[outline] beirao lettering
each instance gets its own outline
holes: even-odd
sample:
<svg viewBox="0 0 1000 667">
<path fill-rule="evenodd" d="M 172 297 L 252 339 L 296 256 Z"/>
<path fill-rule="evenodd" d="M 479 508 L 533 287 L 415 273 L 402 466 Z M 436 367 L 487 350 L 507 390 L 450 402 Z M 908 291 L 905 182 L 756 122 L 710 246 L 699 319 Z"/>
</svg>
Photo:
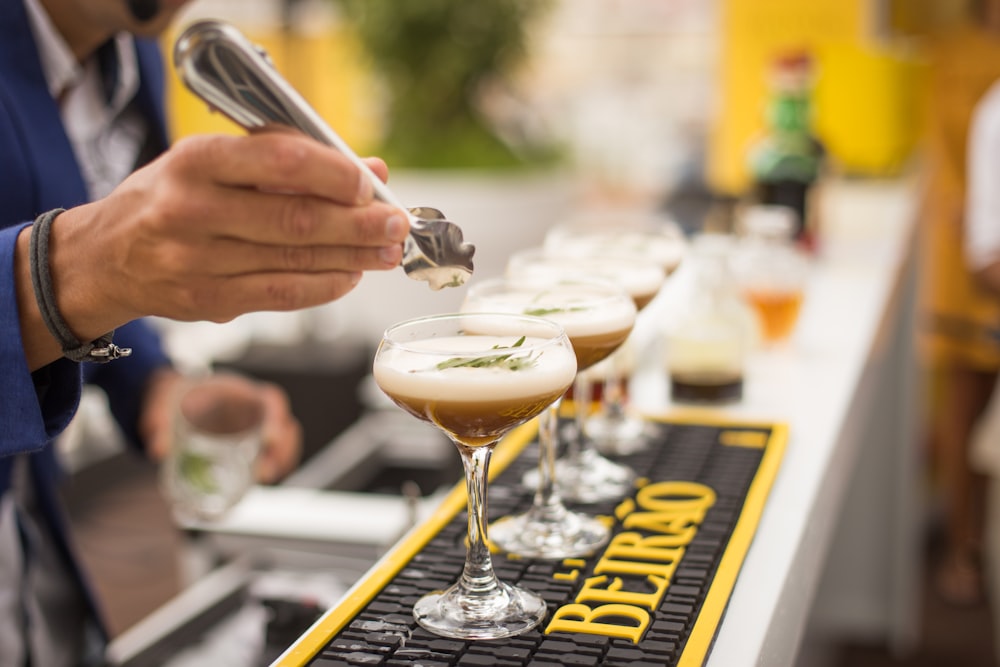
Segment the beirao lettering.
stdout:
<svg viewBox="0 0 1000 667">
<path fill-rule="evenodd" d="M 716 495 L 712 489 L 704 485 L 685 481 L 653 483 L 639 490 L 636 500 L 638 505 L 643 511 L 635 511 L 627 515 L 621 522 L 626 529 L 637 529 L 673 537 L 675 546 L 682 546 L 690 543 L 709 508 L 715 503 Z"/>
<path fill-rule="evenodd" d="M 652 611 L 656 609 L 666 590 L 668 583 L 668 579 L 659 576 L 651 575 L 646 578 L 653 590 L 647 592 L 623 590 L 623 582 L 621 578 L 617 577 L 609 581 L 607 574 L 586 579 L 582 589 L 576 598 L 577 602 L 617 603 L 645 607 Z M 606 588 L 600 588 L 608 581 Z"/>
<path fill-rule="evenodd" d="M 553 614 L 553 618 L 546 630 L 546 634 L 554 632 L 563 632 L 593 634 L 630 639 L 634 643 L 638 643 L 650 622 L 650 615 L 642 609 L 631 605 L 621 604 L 606 604 L 593 609 L 585 604 L 568 604 L 561 607 Z M 634 625 L 621 622 L 634 621 Z M 604 619 L 617 622 L 600 622 Z"/>
<path fill-rule="evenodd" d="M 714 490 L 704 485 L 687 481 L 670 481 L 645 485 L 637 494 L 634 507 L 619 518 L 626 531 L 614 536 L 594 566 L 594 576 L 586 579 L 574 602 L 560 607 L 545 630 L 546 634 L 561 632 L 592 634 L 629 639 L 635 643 L 639 642 L 651 620 L 651 615 L 660 605 L 686 549 L 717 498 Z"/>
</svg>

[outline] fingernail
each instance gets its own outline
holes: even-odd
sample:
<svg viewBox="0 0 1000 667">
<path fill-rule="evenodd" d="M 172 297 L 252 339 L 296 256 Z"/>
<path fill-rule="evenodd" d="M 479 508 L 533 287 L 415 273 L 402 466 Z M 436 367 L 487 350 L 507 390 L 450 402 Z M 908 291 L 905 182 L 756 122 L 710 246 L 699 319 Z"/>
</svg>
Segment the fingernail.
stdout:
<svg viewBox="0 0 1000 667">
<path fill-rule="evenodd" d="M 362 272 L 351 272 L 348 276 L 349 283 L 353 286 L 356 286 L 360 281 L 362 277 Z"/>
<path fill-rule="evenodd" d="M 399 246 L 389 246 L 380 248 L 378 252 L 378 256 L 384 263 L 394 265 L 399 263 L 401 259 L 401 251 Z"/>
<path fill-rule="evenodd" d="M 357 196 L 357 204 L 365 204 L 372 200 L 373 196 L 373 186 L 369 178 L 364 174 L 360 174 L 360 179 Z"/>
<path fill-rule="evenodd" d="M 406 232 L 406 222 L 401 215 L 391 215 L 386 222 L 385 235 L 388 240 L 395 242 L 400 242 L 404 239 Z"/>
</svg>

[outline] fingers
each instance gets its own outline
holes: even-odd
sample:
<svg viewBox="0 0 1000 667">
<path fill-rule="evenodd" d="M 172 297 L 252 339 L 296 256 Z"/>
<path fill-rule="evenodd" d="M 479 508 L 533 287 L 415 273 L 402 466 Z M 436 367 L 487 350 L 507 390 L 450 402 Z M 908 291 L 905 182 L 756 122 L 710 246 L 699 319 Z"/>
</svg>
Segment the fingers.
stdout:
<svg viewBox="0 0 1000 667">
<path fill-rule="evenodd" d="M 199 272 L 218 277 L 236 276 L 257 272 L 271 273 L 276 272 L 304 273 L 341 272 L 351 273 L 372 270 L 390 270 L 400 265 L 402 258 L 402 245 L 398 243 L 394 245 L 370 247 L 339 245 L 275 245 L 251 243 L 233 239 L 219 239 L 210 244 L 194 247 L 186 260 L 192 273 Z"/>
<path fill-rule="evenodd" d="M 95 260 L 90 266 L 111 267 L 119 280 L 96 280 L 96 270 L 79 285 L 99 285 L 116 310 L 104 315 L 100 326 L 149 314 L 184 320 L 227 321 L 247 312 L 263 310 L 290 310 L 314 306 L 342 297 L 357 284 L 364 270 L 387 270 L 399 265 L 409 226 L 406 213 L 372 198 L 370 175 L 338 152 L 306 137 L 289 132 L 263 132 L 248 136 L 198 136 L 180 141 L 157 161 L 132 175 L 108 197 L 87 209 L 86 233 L 76 231 L 70 211 L 60 217 L 62 232 L 72 232 L 60 247 L 72 247 Z M 366 163 L 379 179 L 388 176 L 384 162 L 370 158 Z M 98 326 L 87 321 L 84 331 Z"/>
<path fill-rule="evenodd" d="M 388 168 L 385 162 L 381 158 L 375 157 L 370 157 L 362 159 L 379 178 L 383 183 L 388 182 Z"/>
<path fill-rule="evenodd" d="M 182 377 L 177 371 L 169 367 L 165 367 L 155 370 L 146 382 L 139 422 L 139 433 L 144 443 L 147 454 L 155 461 L 160 462 L 167 456 L 171 446 L 171 431 L 173 423 L 171 411 Z"/>
<path fill-rule="evenodd" d="M 203 319 L 218 322 L 226 322 L 244 313 L 265 310 L 288 311 L 315 306 L 340 298 L 352 290 L 361 279 L 363 271 L 392 269 L 400 264 L 402 253 L 401 245 L 369 248 L 342 246 L 278 246 L 254 244 L 228 238 L 191 246 L 157 245 L 160 267 L 155 284 L 155 300 L 142 299 L 147 290 L 130 290 L 128 300 L 142 303 L 143 312 L 186 321 Z M 153 260 L 137 259 L 135 263 L 150 265 Z M 151 257 L 151 252 L 142 252 L 143 257 Z"/>
<path fill-rule="evenodd" d="M 332 271 L 316 273 L 256 273 L 198 281 L 196 285 L 177 292 L 175 301 L 166 304 L 163 309 L 174 319 L 190 321 L 202 319 L 218 322 L 227 322 L 244 313 L 262 311 L 291 311 L 320 305 L 342 297 L 352 290 L 361 279 L 361 272 Z"/>
<path fill-rule="evenodd" d="M 268 383 L 259 384 L 262 397 L 265 405 L 264 446 L 258 458 L 255 472 L 258 480 L 263 483 L 275 483 L 293 470 L 301 457 L 302 439 L 302 428 L 291 412 L 287 396 L 279 387 Z"/>
<path fill-rule="evenodd" d="M 409 230 L 407 219 L 401 211 L 386 204 L 376 202 L 363 206 L 348 206 L 315 196 L 261 191 L 242 188 L 221 188 L 202 201 L 187 204 L 198 209 L 186 219 L 193 219 L 195 215 L 211 222 L 213 234 L 262 243 L 289 245 L 313 245 L 318 244 L 374 246 L 386 246 L 402 244 Z"/>
<path fill-rule="evenodd" d="M 370 178 L 343 154 L 303 135 L 285 132 L 261 132 L 250 136 L 238 137 L 219 135 L 195 137 L 178 142 L 173 149 L 175 161 L 196 181 L 210 180 L 224 186 L 247 187 L 271 191 L 308 194 L 349 205 L 363 205 L 371 202 L 373 194 Z"/>
<path fill-rule="evenodd" d="M 171 202 L 178 214 L 162 219 L 172 233 L 176 233 L 178 219 L 190 223 L 200 233 L 231 237 L 263 244 L 294 245 L 338 245 L 388 248 L 403 243 L 409 230 L 406 214 L 390 205 L 372 200 L 368 175 L 364 174 L 342 154 L 299 135 L 271 132 L 245 137 L 200 137 L 179 143 L 168 169 L 178 174 L 178 186 L 173 189 Z M 378 177 L 386 178 L 387 170 L 383 161 L 372 157 L 367 162 Z M 326 268 L 372 268 L 363 263 L 350 266 Z"/>
</svg>

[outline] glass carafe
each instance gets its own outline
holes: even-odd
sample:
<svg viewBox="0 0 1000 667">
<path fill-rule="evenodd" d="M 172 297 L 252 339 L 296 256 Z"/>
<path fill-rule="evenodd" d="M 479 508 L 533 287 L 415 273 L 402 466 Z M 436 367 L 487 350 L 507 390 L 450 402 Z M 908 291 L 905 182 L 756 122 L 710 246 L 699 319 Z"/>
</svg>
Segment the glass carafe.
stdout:
<svg viewBox="0 0 1000 667">
<path fill-rule="evenodd" d="M 740 296 L 730 270 L 732 238 L 716 234 L 704 234 L 694 239 L 685 272 L 685 281 L 678 297 L 678 303 L 665 326 L 665 359 L 672 401 L 676 403 L 716 404 L 737 401 L 742 398 L 746 355 L 752 339 L 753 317 Z"/>
</svg>

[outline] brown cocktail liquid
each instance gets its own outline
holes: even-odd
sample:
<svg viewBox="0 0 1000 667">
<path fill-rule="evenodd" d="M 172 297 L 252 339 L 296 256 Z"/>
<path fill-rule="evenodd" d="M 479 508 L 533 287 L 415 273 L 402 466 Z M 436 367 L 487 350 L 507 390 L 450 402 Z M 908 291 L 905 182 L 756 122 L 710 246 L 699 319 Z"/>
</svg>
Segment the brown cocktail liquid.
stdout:
<svg viewBox="0 0 1000 667">
<path fill-rule="evenodd" d="M 605 382 L 592 382 L 590 389 L 591 400 L 595 403 L 599 403 L 603 400 L 603 396 L 605 392 L 604 386 Z M 628 382 L 622 382 L 621 385 L 622 396 L 625 401 L 629 401 Z M 564 396 L 566 400 L 575 400 L 575 387 L 571 386 Z"/>
<path fill-rule="evenodd" d="M 633 300 L 636 307 L 637 311 L 641 311 L 657 296 L 658 292 L 654 292 L 652 293 L 637 295 L 633 295 Z"/>
<path fill-rule="evenodd" d="M 560 390 L 521 398 L 506 400 L 475 400 L 459 401 L 431 400 L 386 392 L 395 403 L 416 417 L 434 424 L 468 447 L 479 447 L 493 443 L 515 426 L 524 423 L 538 415 L 564 392 Z"/>
<path fill-rule="evenodd" d="M 606 358 L 620 346 L 628 337 L 631 331 L 631 327 L 604 334 L 589 336 L 569 336 L 577 359 L 578 372 L 584 370 Z"/>
<path fill-rule="evenodd" d="M 714 372 L 693 372 L 689 373 L 674 373 L 670 375 L 671 396 L 673 401 L 695 403 L 713 404 L 741 400 L 743 391 L 743 378 L 741 374 Z"/>
<path fill-rule="evenodd" d="M 761 334 L 764 342 L 774 342 L 783 340 L 789 337 L 797 322 L 804 294 L 800 291 L 781 291 L 747 290 L 744 295 L 747 301 L 756 313 L 761 327 Z"/>
</svg>

